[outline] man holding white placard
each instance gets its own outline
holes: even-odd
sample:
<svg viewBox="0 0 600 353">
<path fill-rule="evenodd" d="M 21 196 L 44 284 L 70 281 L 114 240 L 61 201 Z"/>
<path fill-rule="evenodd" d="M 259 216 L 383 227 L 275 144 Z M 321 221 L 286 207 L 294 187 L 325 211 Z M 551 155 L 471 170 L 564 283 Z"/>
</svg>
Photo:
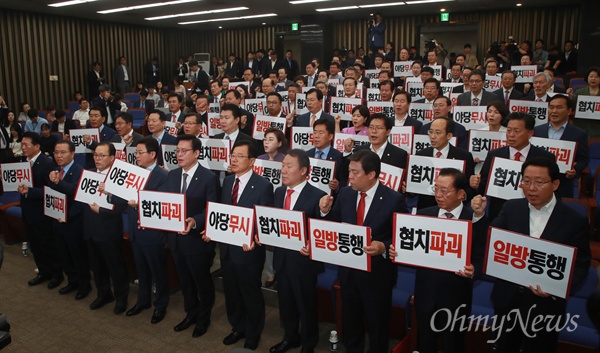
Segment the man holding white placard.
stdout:
<svg viewBox="0 0 600 353">
<path fill-rule="evenodd" d="M 411 102 L 412 97 L 408 92 L 404 91 L 397 91 L 393 97 L 394 113 L 395 117 L 394 122 L 394 126 L 414 126 L 414 133 L 418 133 L 422 127 L 423 123 L 418 120 L 413 118 L 409 116 L 409 110 Z"/>
<path fill-rule="evenodd" d="M 587 275 L 591 260 L 587 218 L 563 203 L 555 194 L 559 186 L 559 168 L 553 160 L 542 157 L 527 158 L 522 167 L 522 176 L 521 184 L 526 198 L 510 200 L 505 203 L 499 215 L 491 222 L 491 226 L 541 239 L 547 240 L 577 248 L 577 253 L 574 271 L 571 278 L 571 288 L 575 288 L 584 281 Z M 564 327 L 566 303 L 564 299 L 551 296 L 538 284 L 532 283 L 527 287 L 496 279 L 491 297 L 496 315 L 503 318 L 516 310 L 522 318 L 531 317 L 533 322 L 540 322 L 536 318 L 543 315 L 545 323 L 540 331 L 537 324 L 530 325 L 528 320 L 525 328 L 519 325 L 517 329 L 506 331 L 511 325 L 495 330 L 494 352 L 503 353 L 522 352 L 555 352 L 558 342 L 559 330 L 553 327 Z M 487 224 L 492 219 L 484 214 L 487 202 L 485 197 L 478 196 L 471 201 L 475 219 L 484 217 L 478 221 Z M 552 260 L 550 255 L 546 262 L 546 254 L 542 253 L 542 265 L 550 267 L 553 262 L 558 266 L 557 259 Z M 537 263 L 531 253 L 527 264 Z"/>
<path fill-rule="evenodd" d="M 150 136 L 158 142 L 159 146 L 158 158 L 157 161 L 158 165 L 163 165 L 162 149 L 160 149 L 160 146 L 165 145 L 176 145 L 177 141 L 176 137 L 166 133 L 165 128 L 166 123 L 167 119 L 166 114 L 162 111 L 157 109 L 150 112 L 147 119 L 147 125 L 148 129 L 151 134 Z"/>
<path fill-rule="evenodd" d="M 347 164 L 343 157 L 342 153 L 335 149 L 331 144 L 335 134 L 334 124 L 326 118 L 317 119 L 314 124 L 313 141 L 314 148 L 310 149 L 307 153 L 310 158 L 314 158 L 334 161 L 336 164 L 335 178 L 329 182 L 329 186 L 332 191 L 335 191 L 344 186 L 346 186 L 348 173 L 347 168 Z"/>
</svg>

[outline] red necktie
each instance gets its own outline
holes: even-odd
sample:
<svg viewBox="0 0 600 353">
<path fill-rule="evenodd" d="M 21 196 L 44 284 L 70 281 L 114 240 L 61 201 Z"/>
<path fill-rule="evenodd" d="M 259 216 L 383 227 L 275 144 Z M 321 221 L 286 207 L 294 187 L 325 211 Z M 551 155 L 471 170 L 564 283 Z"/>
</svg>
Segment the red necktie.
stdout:
<svg viewBox="0 0 600 353">
<path fill-rule="evenodd" d="M 289 210 L 291 209 L 291 196 L 294 191 L 293 189 L 288 189 L 287 192 L 284 202 L 284 209 Z"/>
<path fill-rule="evenodd" d="M 362 226 L 364 222 L 365 204 L 365 199 L 366 195 L 365 191 L 360 193 L 360 198 L 357 209 L 357 225 Z"/>
<path fill-rule="evenodd" d="M 61 181 L 64 177 L 65 172 L 64 168 L 61 167 L 59 174 L 59 178 Z"/>
<path fill-rule="evenodd" d="M 504 96 L 505 102 L 506 103 L 507 103 L 509 99 L 509 96 L 510 92 L 511 91 L 507 90 L 505 92 L 505 98 Z"/>
<path fill-rule="evenodd" d="M 436 153 L 436 158 L 440 158 L 442 155 L 443 154 L 439 151 L 437 152 Z"/>
<path fill-rule="evenodd" d="M 518 150 L 515 154 L 514 159 L 514 160 L 519 161 L 520 161 L 520 159 L 522 155 Z"/>
<path fill-rule="evenodd" d="M 239 184 L 239 178 L 236 178 L 232 191 L 231 198 L 231 204 L 235 206 L 236 205 L 237 205 L 238 198 Z"/>
</svg>

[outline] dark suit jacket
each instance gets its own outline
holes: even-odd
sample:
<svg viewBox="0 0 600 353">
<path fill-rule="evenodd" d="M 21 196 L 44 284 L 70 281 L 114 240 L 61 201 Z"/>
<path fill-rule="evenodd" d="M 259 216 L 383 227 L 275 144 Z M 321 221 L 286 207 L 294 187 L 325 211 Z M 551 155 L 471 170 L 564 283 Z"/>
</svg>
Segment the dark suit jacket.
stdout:
<svg viewBox="0 0 600 353">
<path fill-rule="evenodd" d="M 457 137 L 457 147 L 466 151 L 468 150 L 468 134 L 465 127 L 461 124 L 455 121 L 454 123 L 455 127 L 453 132 L 453 136 Z M 422 125 L 419 131 L 419 134 L 424 135 L 428 135 L 428 132 L 432 123 L 430 121 L 429 123 Z"/>
<path fill-rule="evenodd" d="M 96 96 L 92 99 L 90 107 L 103 109 L 106 113 L 105 116 L 108 116 L 109 109 L 114 122 L 115 112 L 116 112 L 120 110 L 120 105 L 116 100 L 108 101 L 99 96 Z"/>
<path fill-rule="evenodd" d="M 118 241 L 123 238 L 123 219 L 122 214 L 128 206 L 126 201 L 115 196 L 104 196 L 111 201 L 114 206 L 113 210 L 100 207 L 98 215 L 92 211 L 88 204 L 82 204 L 83 212 L 83 224 L 84 226 L 83 239 L 88 240 L 92 240 L 98 242 L 113 242 Z M 92 169 L 93 172 L 98 172 L 98 169 Z"/>
<path fill-rule="evenodd" d="M 124 74 L 123 67 L 119 64 L 115 67 L 114 74 L 114 78 L 116 82 L 117 86 L 122 85 L 123 85 L 125 81 L 124 78 Z M 135 82 L 132 78 L 132 72 L 130 68 L 126 65 L 125 65 L 128 75 L 128 81 L 131 82 Z"/>
<path fill-rule="evenodd" d="M 399 168 L 406 169 L 407 163 L 407 159 L 408 153 L 399 147 L 395 146 L 388 142 L 381 158 L 381 162 L 394 166 Z M 370 151 L 371 143 L 363 145 L 357 147 L 356 151 L 364 149 Z"/>
<path fill-rule="evenodd" d="M 253 172 L 241 195 L 239 195 L 237 206 L 252 208 L 254 205 L 273 206 L 273 185 L 266 179 Z M 261 266 L 264 259 L 264 247 L 257 245 L 254 250 L 245 252 L 241 247 L 222 243 L 220 246 L 220 254 L 221 262 L 230 261 L 234 264 L 238 265 L 251 264 L 251 263 L 258 264 L 260 260 Z M 231 195 L 236 175 L 230 175 L 225 178 L 221 195 L 221 203 L 231 205 Z"/>
<path fill-rule="evenodd" d="M 229 61 L 226 63 L 226 67 L 223 73 L 224 78 L 225 77 L 229 77 L 231 78 L 240 76 L 239 73 L 241 70 L 242 65 L 236 60 L 233 63 Z"/>
<path fill-rule="evenodd" d="M 66 120 L 65 118 L 64 132 L 65 134 L 69 134 L 70 129 L 76 129 L 80 128 L 79 124 L 73 120 L 69 118 L 67 118 Z M 56 120 L 52 122 L 51 131 L 52 132 L 58 132 L 58 126 L 59 124 L 57 120 Z"/>
<path fill-rule="evenodd" d="M 99 96 L 99 86 L 104 83 L 106 83 L 106 80 L 100 81 L 97 80 L 98 77 L 94 71 L 93 70 L 88 73 L 88 76 L 89 97 L 94 97 Z M 99 73 L 100 77 L 102 77 L 106 78 L 106 77 L 103 70 L 102 69 Z"/>
<path fill-rule="evenodd" d="M 496 94 L 483 90 L 481 100 L 479 103 L 480 106 L 486 106 L 491 103 L 499 100 Z M 457 101 L 457 105 L 462 106 L 472 106 L 472 92 L 468 91 L 458 96 Z M 503 102 L 503 99 L 500 100 Z"/>
<path fill-rule="evenodd" d="M 28 187 L 28 192 L 26 196 L 21 195 L 20 200 L 20 205 L 22 209 L 22 213 L 28 216 L 23 220 L 37 223 L 40 222 L 45 222 L 48 220 L 44 215 L 44 185 L 48 185 L 48 177 L 50 172 L 55 169 L 55 165 L 52 159 L 41 153 L 32 166 L 32 177 L 33 187 Z"/>
<path fill-rule="evenodd" d="M 555 207 L 540 238 L 570 246 L 577 247 L 577 255 L 571 285 L 572 289 L 577 288 L 586 278 L 590 264 L 591 254 L 589 242 L 588 219 L 558 199 Z M 529 220 L 529 206 L 526 198 L 506 201 L 499 215 L 491 222 L 491 226 L 527 235 L 530 235 Z M 491 298 L 496 311 L 506 308 L 517 293 L 519 286 L 506 281 L 497 279 L 491 294 Z M 556 300 L 564 302 L 564 299 L 556 298 Z M 486 216 L 481 221 L 488 221 Z"/>
<path fill-rule="evenodd" d="M 246 126 L 242 129 L 240 129 L 240 131 L 252 137 L 254 120 L 254 115 L 250 112 L 244 109 L 240 108 L 241 114 L 241 116 L 246 116 L 247 118 Z"/>
<path fill-rule="evenodd" d="M 452 93 L 465 93 L 464 88 L 464 83 L 463 85 L 457 86 L 452 89 Z"/>
<path fill-rule="evenodd" d="M 297 276 L 306 274 L 313 275 L 323 271 L 323 265 L 321 262 L 313 261 L 307 256 L 301 255 L 298 251 L 294 251 L 282 248 L 274 247 L 273 265 L 276 272 L 284 271 L 289 275 Z M 327 195 L 323 191 L 307 183 L 300 194 L 294 206 L 293 210 L 298 211 L 304 211 L 306 219 L 311 218 L 320 218 L 319 202 L 322 196 Z M 274 206 L 283 210 L 287 187 L 281 186 L 275 190 L 274 201 Z"/>
<path fill-rule="evenodd" d="M 153 111 L 155 107 L 154 100 L 150 99 L 146 99 L 144 102 L 146 115 L 147 115 L 152 111 Z M 140 102 L 134 103 L 134 108 L 142 108 L 141 105 L 141 100 Z"/>
<path fill-rule="evenodd" d="M 83 206 L 88 207 L 88 206 L 74 200 L 74 198 L 81 175 L 83 171 L 83 167 L 74 162 L 73 164 L 65 174 L 62 180 L 57 184 L 48 181 L 48 186 L 55 190 L 65 194 L 67 198 L 67 218 L 66 223 L 60 223 L 56 220 L 53 220 L 56 231 L 60 234 L 65 235 L 71 238 L 76 238 L 80 237 L 83 230 L 82 225 Z"/>
<path fill-rule="evenodd" d="M 240 130 L 236 139 L 236 142 L 241 140 L 252 141 L 256 143 L 256 140 L 249 135 L 248 135 L 244 133 Z M 224 139 L 225 137 L 225 133 L 221 133 L 216 135 L 212 138 L 219 139 Z M 231 147 L 233 148 L 233 143 Z"/>
<path fill-rule="evenodd" d="M 537 98 L 538 97 L 534 95 L 536 94 L 531 92 L 533 92 L 533 89 L 529 91 L 528 95 L 524 96 L 522 99 L 522 100 L 529 101 L 535 101 Z M 543 101 L 546 102 L 548 102 L 550 98 L 550 96 L 546 95 Z"/>
<path fill-rule="evenodd" d="M 162 145 L 177 145 L 177 138 L 165 132 L 162 138 L 160 143 L 159 148 L 157 159 L 157 164 L 160 166 L 164 165 L 164 162 L 162 152 Z"/>
<path fill-rule="evenodd" d="M 251 69 L 253 73 L 254 74 L 256 75 L 260 70 L 259 66 L 262 65 L 262 61 L 260 64 L 256 58 L 255 57 L 252 61 L 252 65 Z M 244 70 L 248 68 L 250 68 L 250 61 L 246 59 L 244 62 L 243 69 Z"/>
<path fill-rule="evenodd" d="M 347 158 L 343 158 L 343 154 L 337 150 L 332 146 L 330 149 L 326 159 L 336 162 L 336 178 L 339 182 L 339 186 L 338 191 L 343 187 L 347 186 L 348 174 L 348 163 L 349 163 Z M 316 148 L 313 148 L 306 152 L 309 158 L 315 158 L 316 152 Z"/>
<path fill-rule="evenodd" d="M 137 146 L 138 142 L 142 139 L 144 138 L 144 136 L 134 131 L 133 130 L 132 137 L 132 141 L 130 145 L 127 147 L 133 147 Z M 111 138 L 110 142 L 114 142 L 121 143 L 122 140 L 120 135 L 116 134 Z"/>
<path fill-rule="evenodd" d="M 516 89 L 514 87 L 509 96 L 509 100 L 520 99 L 522 99 L 524 95 L 521 91 Z M 493 93 L 497 96 L 500 101 L 504 102 L 505 97 L 504 88 L 502 88 L 491 92 Z"/>
<path fill-rule="evenodd" d="M 580 177 L 582 171 L 586 168 L 589 162 L 589 155 L 588 136 L 586 131 L 568 122 L 560 140 L 577 142 L 577 147 L 574 161 L 577 162 L 573 168 L 576 172 L 576 177 L 573 179 L 567 179 L 564 174 L 560 173 L 560 185 L 558 191 L 560 196 L 565 197 L 573 197 L 574 180 Z M 534 136 L 537 137 L 548 138 L 548 124 L 545 124 L 534 127 Z"/>
<path fill-rule="evenodd" d="M 311 112 L 300 115 L 294 122 L 294 126 L 306 127 L 310 127 L 310 123 L 312 114 Z M 330 122 L 334 123 L 335 121 L 333 116 L 329 114 L 325 113 L 325 111 L 323 111 L 320 117 L 328 119 Z"/>
<path fill-rule="evenodd" d="M 188 186 L 186 192 L 186 218 L 192 217 L 195 220 L 196 228 L 191 230 L 187 235 L 180 235 L 169 231 L 167 238 L 168 246 L 171 251 L 177 252 L 186 256 L 195 255 L 205 252 L 214 252 L 215 246 L 215 242 L 204 242 L 201 237 L 200 232 L 205 229 L 206 209 L 207 201 L 218 202 L 220 186 L 218 177 L 209 170 L 198 164 L 197 170 L 191 178 L 188 175 Z M 162 185 L 161 191 L 177 193 L 181 193 L 182 168 L 178 168 L 169 172 L 166 183 Z"/>
<path fill-rule="evenodd" d="M 156 84 L 156 82 L 160 81 L 160 71 L 158 63 L 156 65 L 157 70 L 156 72 L 156 76 L 154 76 L 154 65 L 151 63 L 153 62 L 149 62 L 145 64 L 144 70 L 146 77 L 146 83 L 151 83 Z"/>
<path fill-rule="evenodd" d="M 214 79 L 218 76 L 218 72 L 219 72 L 218 68 L 218 64 L 215 64 L 211 63 L 209 69 L 209 75 Z"/>
<path fill-rule="evenodd" d="M 405 121 L 404 126 L 412 126 L 414 127 L 413 131 L 415 132 L 413 133 L 420 133 L 421 129 L 422 129 L 423 123 L 420 121 L 416 119 L 409 116 L 407 116 Z"/>
<path fill-rule="evenodd" d="M 298 75 L 300 74 L 300 71 L 299 66 L 297 61 L 292 59 L 291 62 L 287 60 L 287 58 L 282 60 L 284 64 L 284 66 L 287 70 L 287 77 L 292 80 Z"/>
<path fill-rule="evenodd" d="M 272 71 L 276 71 L 280 68 L 284 67 L 284 63 L 282 59 L 277 59 L 274 66 L 272 67 L 270 57 L 266 57 L 262 60 L 264 61 L 263 68 L 263 77 L 268 76 L 268 74 Z"/>
<path fill-rule="evenodd" d="M 174 76 L 179 76 L 180 74 L 180 70 L 179 65 L 178 63 L 173 66 L 173 72 Z M 188 66 L 184 63 L 182 66 L 181 71 L 183 75 L 183 77 L 187 77 L 188 70 Z"/>
</svg>

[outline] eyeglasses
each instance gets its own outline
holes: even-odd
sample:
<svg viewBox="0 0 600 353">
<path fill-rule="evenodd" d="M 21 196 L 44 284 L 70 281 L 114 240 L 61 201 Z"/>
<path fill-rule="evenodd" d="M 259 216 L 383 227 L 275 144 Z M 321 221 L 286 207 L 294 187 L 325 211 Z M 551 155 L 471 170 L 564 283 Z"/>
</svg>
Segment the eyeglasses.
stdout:
<svg viewBox="0 0 600 353">
<path fill-rule="evenodd" d="M 235 155 L 231 154 L 230 157 L 230 159 L 236 159 L 249 158 L 249 156 L 245 155 Z"/>
<path fill-rule="evenodd" d="M 101 154 L 95 154 L 94 152 L 93 157 L 94 158 L 103 159 L 109 155 Z"/>
<path fill-rule="evenodd" d="M 441 189 L 436 186 L 432 186 L 431 189 L 434 195 L 440 194 L 444 196 L 446 196 L 453 192 L 458 191 L 455 189 L 449 190 L 445 189 Z"/>
<path fill-rule="evenodd" d="M 386 127 L 384 126 L 368 126 L 369 130 L 375 131 L 379 131 L 386 130 Z"/>
<path fill-rule="evenodd" d="M 483 82 L 483 80 L 469 80 L 469 83 L 479 83 Z"/>
<path fill-rule="evenodd" d="M 176 149 L 175 152 L 177 154 L 184 155 L 188 152 L 193 150 L 191 149 Z"/>
<path fill-rule="evenodd" d="M 56 155 L 65 155 L 71 152 L 67 151 L 54 151 L 53 154 Z"/>
<path fill-rule="evenodd" d="M 196 125 L 199 123 L 189 122 L 184 122 L 183 125 L 187 126 Z"/>
<path fill-rule="evenodd" d="M 135 151 L 134 154 L 135 156 L 139 156 L 145 154 L 150 152 L 144 151 Z"/>
<path fill-rule="evenodd" d="M 524 187 L 529 187 L 532 185 L 533 185 L 538 189 L 540 189 L 544 187 L 547 183 L 551 183 L 552 182 L 551 180 L 547 181 L 541 181 L 521 180 L 521 185 Z"/>
</svg>

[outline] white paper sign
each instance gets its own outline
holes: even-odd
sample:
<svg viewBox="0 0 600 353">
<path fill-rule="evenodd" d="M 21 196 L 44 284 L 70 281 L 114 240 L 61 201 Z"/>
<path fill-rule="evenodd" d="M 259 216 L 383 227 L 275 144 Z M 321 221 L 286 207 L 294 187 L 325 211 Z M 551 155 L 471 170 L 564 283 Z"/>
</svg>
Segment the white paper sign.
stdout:
<svg viewBox="0 0 600 353">
<path fill-rule="evenodd" d="M 143 228 L 148 228 L 168 231 L 171 232 L 181 232 L 185 231 L 186 225 L 186 201 L 185 194 L 141 190 L 139 193 L 138 210 L 140 226 Z"/>
<path fill-rule="evenodd" d="M 44 186 L 44 215 L 45 215 L 54 219 L 59 220 L 66 222 L 67 220 L 67 199 L 65 194 L 59 192 L 54 190 L 50 187 Z"/>
<path fill-rule="evenodd" d="M 283 131 L 286 125 L 286 118 L 282 117 L 276 117 L 261 115 L 255 115 L 253 127 L 253 138 L 258 139 L 256 140 L 263 141 L 265 131 L 269 128 L 274 128 Z"/>
<path fill-rule="evenodd" d="M 456 168 L 464 173 L 465 165 L 465 161 L 454 159 L 447 159 L 414 155 L 410 155 L 409 157 L 407 170 L 406 191 L 412 193 L 434 196 L 433 187 L 441 169 L 444 168 Z"/>
<path fill-rule="evenodd" d="M 505 132 L 498 131 L 476 130 L 470 130 L 469 134 L 468 151 L 472 154 L 474 158 L 478 158 L 482 161 L 485 160 L 489 151 L 502 147 L 507 146 L 506 136 Z"/>
<path fill-rule="evenodd" d="M 539 147 L 555 155 L 557 164 L 558 164 L 560 172 L 563 173 L 573 168 L 574 161 L 576 153 L 577 143 L 578 142 L 562 140 L 557 140 L 548 138 L 532 137 L 530 140 L 530 144 L 534 146 Z"/>
<path fill-rule="evenodd" d="M 128 148 L 127 146 L 125 150 L 126 154 L 126 158 L 127 162 L 133 165 L 136 165 L 137 167 L 137 160 L 135 155 L 136 151 L 136 147 L 133 147 L 129 146 Z"/>
<path fill-rule="evenodd" d="M 92 153 L 92 150 L 89 149 L 84 145 L 83 138 L 84 135 L 90 135 L 92 140 L 93 141 L 100 142 L 99 129 L 97 128 L 88 128 L 84 129 L 69 129 L 69 135 L 70 139 L 75 145 L 75 153 Z"/>
<path fill-rule="evenodd" d="M 29 187 L 33 187 L 31 164 L 28 162 L 19 162 L 15 163 L 4 163 L 0 165 L 2 173 L 2 184 L 4 192 L 13 191 L 17 191 L 20 184 L 24 184 Z M 39 158 L 46 158 L 42 154 Z M 40 185 L 36 185 L 39 187 Z"/>
<path fill-rule="evenodd" d="M 394 119 L 395 114 L 394 111 L 393 102 L 372 102 L 370 101 L 366 103 L 371 115 L 375 114 L 376 113 L 382 113 L 384 114 L 391 119 Z"/>
<path fill-rule="evenodd" d="M 466 130 L 479 129 L 488 127 L 487 112 L 487 106 L 453 106 L 453 117 L 454 121 L 464 126 Z"/>
<path fill-rule="evenodd" d="M 222 171 L 226 171 L 230 164 L 231 140 L 221 139 L 212 139 L 200 138 L 201 146 L 200 153 L 198 159 L 201 165 L 208 169 Z"/>
<path fill-rule="evenodd" d="M 245 102 L 245 107 L 244 109 L 255 115 L 257 114 L 260 115 L 266 115 L 268 114 L 267 109 L 266 98 L 261 98 L 263 99 L 246 99 Z"/>
<path fill-rule="evenodd" d="M 535 126 L 546 124 L 548 123 L 548 102 L 542 102 L 519 100 L 509 100 L 509 108 L 510 112 L 520 112 L 525 113 L 531 115 L 535 117 Z"/>
<path fill-rule="evenodd" d="M 502 80 L 500 76 L 490 76 L 486 75 L 485 83 L 483 88 L 487 91 L 489 92 L 493 92 L 504 87 L 502 85 Z"/>
<path fill-rule="evenodd" d="M 588 96 L 578 95 L 577 99 L 577 103 L 575 109 L 575 118 L 589 119 L 600 120 L 600 97 L 594 96 Z"/>
<path fill-rule="evenodd" d="M 533 78 L 537 73 L 537 65 L 517 65 L 511 66 L 511 70 L 515 73 L 516 78 L 515 83 L 528 83 L 533 82 Z"/>
<path fill-rule="evenodd" d="M 376 102 L 381 100 L 380 95 L 380 90 L 377 88 L 369 88 L 368 90 L 367 88 L 366 101 L 369 102 Z"/>
<path fill-rule="evenodd" d="M 394 77 L 413 77 L 412 68 L 413 61 L 395 61 L 394 63 L 393 61 L 393 66 L 394 70 L 393 71 Z"/>
<path fill-rule="evenodd" d="M 209 113 L 207 114 L 208 118 L 208 134 L 210 137 L 223 133 L 220 123 L 220 114 L 218 113 Z"/>
<path fill-rule="evenodd" d="M 404 169 L 387 164 L 382 162 L 381 164 L 381 168 L 379 176 L 379 181 L 384 185 L 390 188 L 395 191 L 400 191 L 401 189 L 402 180 Z"/>
<path fill-rule="evenodd" d="M 177 122 L 165 121 L 165 125 L 164 130 L 166 134 L 177 137 L 178 134 L 178 130 L 176 126 Z"/>
<path fill-rule="evenodd" d="M 422 122 L 426 123 L 430 122 L 434 120 L 434 116 L 432 106 L 432 104 L 426 103 L 410 103 L 409 113 L 408 111 L 409 116 Z"/>
<path fill-rule="evenodd" d="M 414 126 L 393 126 L 390 134 L 388 138 L 388 142 L 404 150 L 409 154 L 412 154 L 413 144 Z"/>
<path fill-rule="evenodd" d="M 151 172 L 145 169 L 120 160 L 115 159 L 105 179 L 105 192 L 118 196 L 125 200 L 138 200 L 138 192 L 144 188 Z"/>
<path fill-rule="evenodd" d="M 333 147 L 339 151 L 343 153 L 344 151 L 344 142 L 346 139 L 350 139 L 354 140 L 354 145 L 352 149 L 352 153 L 356 147 L 370 143 L 369 136 L 341 133 L 336 133 L 334 137 L 334 142 Z"/>
<path fill-rule="evenodd" d="M 413 139 L 412 154 L 415 155 L 420 151 L 426 148 L 432 147 L 431 146 L 430 139 L 428 135 L 414 134 Z M 449 143 L 454 146 L 456 146 L 457 140 L 458 139 L 454 136 L 450 139 Z"/>
<path fill-rule="evenodd" d="M 359 226 L 345 223 L 341 223 L 314 219 L 308 219 L 310 246 L 310 256 L 312 260 L 319 261 L 369 272 L 371 271 L 371 257 L 364 252 L 363 247 L 371 245 L 371 231 L 370 227 Z"/>
<path fill-rule="evenodd" d="M 443 95 L 449 98 L 454 88 L 462 85 L 462 83 L 442 82 L 441 81 L 440 85 Z"/>
<path fill-rule="evenodd" d="M 206 208 L 206 236 L 215 241 L 242 247 L 244 244 L 251 247 L 253 243 L 254 213 L 255 209 L 212 202 L 208 202 Z"/>
<path fill-rule="evenodd" d="M 394 226 L 393 244 L 399 255 L 394 258 L 395 263 L 403 264 L 451 272 L 463 270 L 465 266 L 470 264 L 472 229 L 471 220 L 449 219 L 425 216 L 394 213 Z"/>
<path fill-rule="evenodd" d="M 329 182 L 336 178 L 336 165 L 335 161 L 319 159 L 315 158 L 309 158 L 311 167 L 307 178 L 308 183 L 318 188 L 328 194 L 331 194 L 332 191 L 329 186 Z"/>
<path fill-rule="evenodd" d="M 266 160 L 259 159 L 255 159 L 253 167 L 254 172 L 268 180 L 273 185 L 274 189 L 282 185 L 281 174 L 282 162 Z"/>
<path fill-rule="evenodd" d="M 557 297 L 568 299 L 571 280 L 574 269 L 574 263 L 577 253 L 577 248 L 497 228 L 491 227 L 488 236 L 487 247 L 483 272 L 488 275 L 526 287 L 539 285 L 542 291 Z"/>
<path fill-rule="evenodd" d="M 299 251 L 306 243 L 305 217 L 304 212 L 255 205 L 255 220 L 257 227 L 257 233 L 261 244 L 263 244 L 295 251 Z"/>
<path fill-rule="evenodd" d="M 442 75 L 442 66 L 440 65 L 436 65 L 430 66 L 432 65 L 425 65 L 428 66 L 434 70 L 433 78 L 438 79 L 436 80 L 441 81 L 443 80 Z"/>
<path fill-rule="evenodd" d="M 90 205 L 94 203 L 98 204 L 100 207 L 111 210 L 114 210 L 114 205 L 108 202 L 107 195 L 98 190 L 100 183 L 104 182 L 106 175 L 88 170 L 83 170 L 79 181 L 74 200 Z"/>
<path fill-rule="evenodd" d="M 291 135 L 290 148 L 295 149 L 297 148 L 302 150 L 307 151 L 313 148 L 313 128 L 309 127 L 291 127 Z"/>
<path fill-rule="evenodd" d="M 423 98 L 423 82 L 420 80 L 418 80 L 414 79 L 416 80 L 411 80 L 406 82 L 407 89 L 406 90 L 412 97 L 412 101 L 414 101 Z"/>
<path fill-rule="evenodd" d="M 352 109 L 357 106 L 362 104 L 362 100 L 358 98 L 349 98 L 335 97 L 331 97 L 330 102 L 330 114 L 334 116 L 340 115 L 342 120 L 348 121 L 352 121 Z"/>
<path fill-rule="evenodd" d="M 220 113 L 220 103 L 209 103 L 209 113 Z"/>
<path fill-rule="evenodd" d="M 494 157 L 488 175 L 488 183 L 486 187 L 486 195 L 506 200 L 515 199 L 524 197 L 520 183 L 522 175 L 521 174 L 521 169 L 523 162 L 502 158 Z"/>
<path fill-rule="evenodd" d="M 178 163 L 175 150 L 177 149 L 177 145 L 161 145 L 162 153 L 163 154 L 164 168 L 170 171 L 175 169 L 178 168 Z"/>
<path fill-rule="evenodd" d="M 378 81 L 379 71 L 381 70 L 377 69 L 372 69 L 368 70 L 364 70 L 364 77 L 371 81 Z"/>
</svg>

